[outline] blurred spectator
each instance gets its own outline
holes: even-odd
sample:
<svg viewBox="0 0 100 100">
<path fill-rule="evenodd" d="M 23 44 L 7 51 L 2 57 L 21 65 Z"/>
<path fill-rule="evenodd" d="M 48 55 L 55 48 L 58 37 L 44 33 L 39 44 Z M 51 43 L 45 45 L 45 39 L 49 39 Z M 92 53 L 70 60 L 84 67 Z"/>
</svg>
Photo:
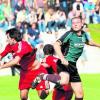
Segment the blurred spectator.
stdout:
<svg viewBox="0 0 100 100">
<path fill-rule="evenodd" d="M 23 39 L 24 40 L 28 42 L 28 38 L 27 33 L 28 35 L 28 30 L 31 26 L 29 23 L 25 22 L 23 22 L 22 25 L 22 27 Z"/>
<path fill-rule="evenodd" d="M 28 30 L 28 40 L 30 44 L 34 47 L 38 46 L 37 45 L 38 43 L 39 45 L 42 41 L 39 36 L 40 34 L 38 30 L 36 29 L 37 23 L 34 22 L 34 24 L 33 22 L 31 26 Z"/>
<path fill-rule="evenodd" d="M 56 0 L 56 4 L 60 6 L 66 14 L 66 16 L 68 11 L 67 0 Z"/>
<path fill-rule="evenodd" d="M 57 1 L 53 0 L 48 0 L 48 6 L 52 6 L 56 4 L 54 3 Z"/>
<path fill-rule="evenodd" d="M 43 60 L 44 56 L 43 50 L 44 44 L 42 42 L 37 48 L 36 56 L 37 60 L 41 62 Z"/>
<path fill-rule="evenodd" d="M 97 0 L 96 5 L 96 11 L 98 23 L 100 23 L 100 0 Z"/>
<path fill-rule="evenodd" d="M 5 33 L 1 28 L 0 31 L 0 53 L 4 50 L 7 43 L 7 40 L 6 42 L 7 38 Z"/>
<path fill-rule="evenodd" d="M 15 6 L 14 10 L 15 20 L 16 18 L 16 17 L 19 11 L 21 11 L 24 7 L 22 0 L 18 0 L 17 4 Z M 15 22 L 16 24 L 16 19 Z"/>
<path fill-rule="evenodd" d="M 70 6 L 70 10 L 68 14 L 67 25 L 67 26 L 70 30 L 72 24 L 71 21 L 72 18 L 76 16 L 75 9 L 74 11 L 72 6 Z"/>
<path fill-rule="evenodd" d="M 0 0 L 0 28 L 5 29 L 6 25 L 5 15 L 4 14 L 4 4 L 2 0 Z"/>
<path fill-rule="evenodd" d="M 35 22 L 36 24 L 37 22 L 37 14 L 36 9 L 32 8 L 31 7 L 30 12 L 27 16 L 27 22 L 31 24 Z"/>
<path fill-rule="evenodd" d="M 26 9 L 24 8 L 22 8 L 17 14 L 16 19 L 16 23 L 21 22 L 22 22 L 26 21 L 27 17 Z"/>
<path fill-rule="evenodd" d="M 73 9 L 76 10 L 80 10 L 81 12 L 84 11 L 83 4 L 82 0 L 75 0 L 75 2 L 73 4 Z"/>
<path fill-rule="evenodd" d="M 24 6 L 22 0 L 18 0 L 18 1 L 15 7 L 15 14 L 16 14 L 21 10 L 25 7 Z"/>
<path fill-rule="evenodd" d="M 56 27 L 57 29 L 57 25 L 55 21 L 56 16 L 55 16 L 54 12 L 54 8 L 51 6 L 50 6 L 47 11 L 45 15 L 45 20 L 47 28 L 49 33 L 53 33 L 52 32 L 57 30 Z"/>
<path fill-rule="evenodd" d="M 43 1 L 45 0 L 34 0 L 34 5 L 32 6 L 36 9 L 40 8 L 44 8 L 44 2 Z"/>
<path fill-rule="evenodd" d="M 4 0 L 3 3 L 4 3 L 4 7 L 3 12 L 4 10 L 4 15 L 7 21 L 9 26 L 15 25 L 14 24 L 14 15 L 12 11 L 11 4 L 10 0 Z"/>
<path fill-rule="evenodd" d="M 56 12 L 56 16 L 55 20 L 57 24 L 58 29 L 63 28 L 65 28 L 66 22 L 67 21 L 65 13 L 61 8 L 58 8 Z"/>
<path fill-rule="evenodd" d="M 20 21 L 18 22 L 17 22 L 15 27 L 22 33 L 23 31 L 22 26 L 22 22 Z"/>
<path fill-rule="evenodd" d="M 45 32 L 46 28 L 45 21 L 44 11 L 43 8 L 38 8 L 37 13 L 38 26 L 39 32 Z"/>
<path fill-rule="evenodd" d="M 95 11 L 95 5 L 92 0 L 88 0 L 88 2 L 84 4 L 84 7 L 86 15 L 86 20 L 87 24 L 92 23 L 97 23 L 97 17 Z"/>
<path fill-rule="evenodd" d="M 83 3 L 81 0 L 76 0 L 73 4 L 73 10 L 75 11 L 76 15 L 76 16 L 80 16 L 80 14 L 82 14 L 84 10 Z"/>
<path fill-rule="evenodd" d="M 12 9 L 13 9 L 13 13 L 15 9 L 16 4 L 17 6 L 18 0 L 10 0 Z"/>
<path fill-rule="evenodd" d="M 67 16 L 68 18 L 68 14 L 72 5 L 75 1 L 73 0 L 67 0 L 67 7 L 68 11 Z"/>
</svg>

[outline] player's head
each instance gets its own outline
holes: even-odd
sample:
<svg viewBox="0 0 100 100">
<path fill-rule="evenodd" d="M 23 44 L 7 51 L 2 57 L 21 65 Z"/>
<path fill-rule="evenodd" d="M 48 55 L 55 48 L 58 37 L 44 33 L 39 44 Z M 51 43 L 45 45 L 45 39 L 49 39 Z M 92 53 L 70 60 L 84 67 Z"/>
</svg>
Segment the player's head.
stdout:
<svg viewBox="0 0 100 100">
<path fill-rule="evenodd" d="M 53 45 L 49 44 L 46 44 L 43 49 L 44 55 L 54 55 L 55 52 L 54 49 Z"/>
<path fill-rule="evenodd" d="M 75 17 L 73 18 L 72 19 L 72 30 L 77 32 L 81 30 L 83 25 L 82 20 L 82 18 L 80 17 Z"/>
<path fill-rule="evenodd" d="M 18 42 L 22 40 L 22 34 L 15 28 L 11 28 L 13 29 L 10 29 L 6 31 L 8 43 L 12 45 L 16 42 Z"/>
</svg>

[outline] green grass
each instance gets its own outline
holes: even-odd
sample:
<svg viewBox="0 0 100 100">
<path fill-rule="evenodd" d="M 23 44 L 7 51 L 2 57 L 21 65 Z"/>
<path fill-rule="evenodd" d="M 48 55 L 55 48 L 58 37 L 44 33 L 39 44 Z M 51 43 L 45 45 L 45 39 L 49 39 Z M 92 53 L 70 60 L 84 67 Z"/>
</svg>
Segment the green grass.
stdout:
<svg viewBox="0 0 100 100">
<path fill-rule="evenodd" d="M 0 77 L 0 100 L 20 100 L 19 96 L 18 83 L 19 77 L 17 76 L 14 77 L 10 76 L 4 76 Z M 84 100 L 100 100 L 100 74 L 82 74 L 81 76 L 83 84 L 85 97 L 84 96 Z M 30 90 L 29 94 L 30 100 L 39 100 L 37 93 L 35 90 Z M 46 100 L 52 100 L 51 97 L 52 95 L 50 94 Z"/>
<path fill-rule="evenodd" d="M 90 24 L 89 26 L 89 30 L 91 34 L 91 36 L 95 42 L 100 43 L 100 24 Z"/>
<path fill-rule="evenodd" d="M 10 76 L 0 76 L 0 100 L 20 100 L 18 87 L 19 77 L 20 76 L 14 76 L 16 77 Z M 39 98 L 36 91 L 31 89 L 29 93 L 30 100 L 39 100 Z M 50 96 L 45 100 L 51 100 L 51 96 Z"/>
</svg>

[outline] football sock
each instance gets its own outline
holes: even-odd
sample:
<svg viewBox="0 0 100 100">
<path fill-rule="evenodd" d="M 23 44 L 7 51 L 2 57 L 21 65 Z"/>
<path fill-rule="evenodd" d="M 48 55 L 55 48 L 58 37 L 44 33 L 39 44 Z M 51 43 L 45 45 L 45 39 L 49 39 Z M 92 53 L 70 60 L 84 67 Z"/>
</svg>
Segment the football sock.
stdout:
<svg viewBox="0 0 100 100">
<path fill-rule="evenodd" d="M 83 100 L 83 98 L 75 98 L 75 100 Z"/>
<path fill-rule="evenodd" d="M 47 80 L 54 83 L 60 83 L 60 81 L 61 77 L 59 75 L 51 74 L 45 74 L 43 77 L 44 80 Z"/>
</svg>

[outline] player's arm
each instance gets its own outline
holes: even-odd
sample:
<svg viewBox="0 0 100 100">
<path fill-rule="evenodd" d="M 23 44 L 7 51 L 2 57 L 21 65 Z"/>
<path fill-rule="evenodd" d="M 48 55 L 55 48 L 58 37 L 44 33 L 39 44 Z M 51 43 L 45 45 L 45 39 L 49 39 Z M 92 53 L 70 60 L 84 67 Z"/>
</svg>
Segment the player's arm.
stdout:
<svg viewBox="0 0 100 100">
<path fill-rule="evenodd" d="M 21 58 L 18 56 L 17 55 L 14 59 L 2 65 L 0 65 L 0 69 L 11 67 L 12 67 L 17 64 L 18 64 Z"/>
<path fill-rule="evenodd" d="M 68 65 L 68 61 L 65 59 L 63 54 L 62 53 L 61 48 L 61 44 L 62 44 L 60 40 L 59 40 L 54 43 L 54 47 L 55 51 L 61 60 L 63 64 Z"/>
<path fill-rule="evenodd" d="M 61 60 L 62 64 L 67 65 L 68 65 L 68 61 L 65 59 L 63 54 L 61 50 L 61 45 L 64 45 L 62 44 L 67 43 L 70 38 L 72 34 L 72 33 L 73 32 L 69 31 L 67 32 L 59 39 L 54 43 L 54 47 L 55 51 Z M 66 48 L 67 48 L 67 47 L 66 46 Z"/>
<path fill-rule="evenodd" d="M 96 43 L 92 40 L 91 40 L 87 43 L 91 46 L 99 47 L 100 49 L 100 44 Z"/>
<path fill-rule="evenodd" d="M 99 47 L 100 49 L 100 44 L 94 42 L 91 37 L 90 35 L 91 34 L 87 32 L 86 35 L 86 36 L 88 40 L 87 44 L 91 46 Z"/>
</svg>

